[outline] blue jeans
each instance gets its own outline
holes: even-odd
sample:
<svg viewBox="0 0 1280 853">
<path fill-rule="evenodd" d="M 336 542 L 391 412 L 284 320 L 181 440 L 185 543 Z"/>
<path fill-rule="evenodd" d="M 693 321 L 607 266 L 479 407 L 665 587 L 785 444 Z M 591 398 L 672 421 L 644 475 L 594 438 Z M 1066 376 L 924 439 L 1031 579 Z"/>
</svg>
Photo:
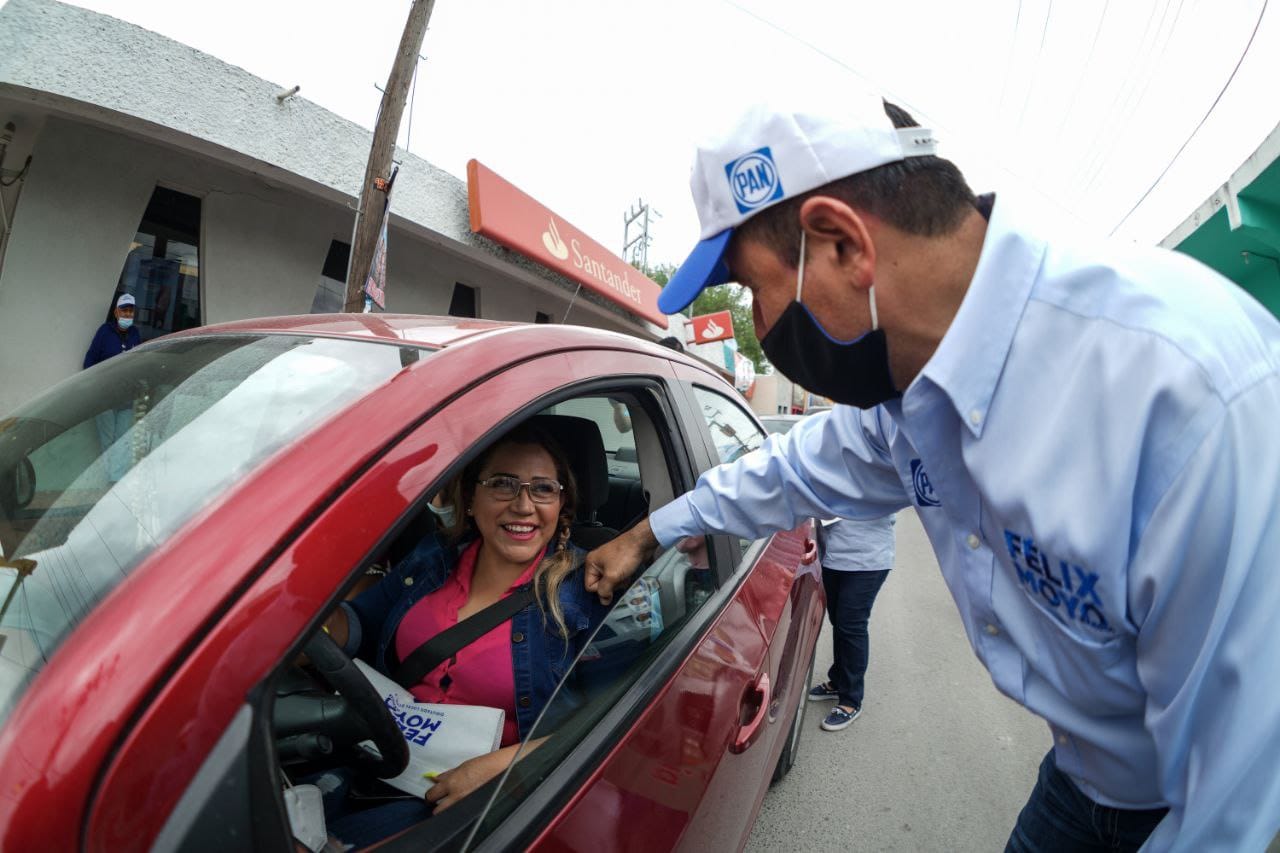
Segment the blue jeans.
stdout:
<svg viewBox="0 0 1280 853">
<path fill-rule="evenodd" d="M 1119 809 L 1098 804 L 1083 794 L 1067 776 L 1057 769 L 1051 749 L 1041 763 L 1038 781 L 1021 813 L 1006 845 L 1006 853 L 1031 853 L 1035 851 L 1061 851 L 1065 853 L 1111 853 L 1115 851 L 1137 851 L 1167 813 L 1167 808 L 1140 810 Z"/>
<path fill-rule="evenodd" d="M 843 571 L 824 568 L 822 572 L 828 611 L 833 627 L 833 663 L 828 672 L 828 677 L 838 694 L 838 704 L 860 709 L 864 696 L 864 680 L 869 658 L 869 637 L 868 624 L 873 603 L 889 571 Z"/>
<path fill-rule="evenodd" d="M 95 417 L 95 424 L 102 452 L 103 463 L 109 483 L 120 482 L 132 465 L 132 449 L 131 442 L 126 440 L 133 425 L 133 408 L 103 411 Z"/>
<path fill-rule="evenodd" d="M 321 789 L 327 829 L 330 835 L 358 849 L 369 846 L 430 818 L 434 807 L 426 802 L 424 798 L 408 796 L 359 804 L 349 799 L 351 784 L 351 773 L 343 767 L 300 780 L 317 786 Z M 386 792 L 393 796 L 398 793 L 387 787 Z"/>
</svg>

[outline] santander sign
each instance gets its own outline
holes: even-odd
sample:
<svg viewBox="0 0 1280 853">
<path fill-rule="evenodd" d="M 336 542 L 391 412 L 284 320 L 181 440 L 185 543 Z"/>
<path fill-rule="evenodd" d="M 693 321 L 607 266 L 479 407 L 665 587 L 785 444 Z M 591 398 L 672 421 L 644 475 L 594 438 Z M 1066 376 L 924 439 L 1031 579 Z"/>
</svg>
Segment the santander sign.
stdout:
<svg viewBox="0 0 1280 853">
<path fill-rule="evenodd" d="M 579 283 L 630 312 L 663 328 L 668 327 L 668 318 L 656 307 L 660 286 L 544 206 L 476 160 L 471 160 L 467 166 L 470 221 L 471 230 L 510 248 Z"/>
</svg>

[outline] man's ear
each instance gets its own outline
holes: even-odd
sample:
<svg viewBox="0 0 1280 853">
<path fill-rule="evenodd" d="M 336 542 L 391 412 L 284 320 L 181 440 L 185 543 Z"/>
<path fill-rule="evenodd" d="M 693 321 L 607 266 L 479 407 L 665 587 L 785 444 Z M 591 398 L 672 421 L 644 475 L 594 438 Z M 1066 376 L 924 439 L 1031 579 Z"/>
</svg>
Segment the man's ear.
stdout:
<svg viewBox="0 0 1280 853">
<path fill-rule="evenodd" d="M 818 195 L 806 200 L 801 207 L 799 217 L 801 226 L 807 233 L 808 250 L 811 261 L 821 258 L 832 266 L 833 270 L 862 289 L 869 288 L 873 282 L 876 257 L 876 250 L 866 221 L 860 213 L 839 199 Z"/>
</svg>

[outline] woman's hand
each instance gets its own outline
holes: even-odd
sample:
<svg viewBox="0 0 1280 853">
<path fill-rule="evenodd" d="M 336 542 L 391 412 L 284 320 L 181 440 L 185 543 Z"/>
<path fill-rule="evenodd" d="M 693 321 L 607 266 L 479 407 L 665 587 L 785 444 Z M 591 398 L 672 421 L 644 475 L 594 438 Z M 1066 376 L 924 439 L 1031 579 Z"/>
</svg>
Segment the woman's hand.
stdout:
<svg viewBox="0 0 1280 853">
<path fill-rule="evenodd" d="M 425 794 L 426 802 L 436 804 L 433 813 L 441 812 L 486 783 L 506 769 L 515 756 L 520 745 L 516 744 L 468 760 L 451 769 L 436 776 L 434 784 Z"/>
</svg>

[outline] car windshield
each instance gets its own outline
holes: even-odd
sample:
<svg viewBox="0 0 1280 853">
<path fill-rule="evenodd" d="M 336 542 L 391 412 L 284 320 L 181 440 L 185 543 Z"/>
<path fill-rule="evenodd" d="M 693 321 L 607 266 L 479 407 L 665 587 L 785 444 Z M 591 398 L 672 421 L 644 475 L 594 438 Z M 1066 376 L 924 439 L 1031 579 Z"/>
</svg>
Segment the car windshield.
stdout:
<svg viewBox="0 0 1280 853">
<path fill-rule="evenodd" d="M 418 358 L 424 351 L 382 344 L 285 335 L 195 336 L 151 344 L 73 377 L 0 422 L 0 720 L 7 714 L 26 682 L 44 665 L 63 638 L 92 608 L 180 526 L 279 449 Z"/>
</svg>

